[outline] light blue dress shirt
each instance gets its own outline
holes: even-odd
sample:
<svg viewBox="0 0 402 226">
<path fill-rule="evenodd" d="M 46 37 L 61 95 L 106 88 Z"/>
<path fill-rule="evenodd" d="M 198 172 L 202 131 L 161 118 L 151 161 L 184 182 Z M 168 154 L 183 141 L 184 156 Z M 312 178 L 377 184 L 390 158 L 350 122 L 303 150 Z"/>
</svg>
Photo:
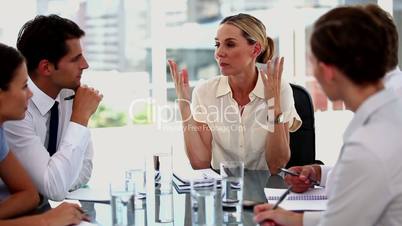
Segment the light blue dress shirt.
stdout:
<svg viewBox="0 0 402 226">
<path fill-rule="evenodd" d="M 371 96 L 360 106 L 344 134 L 344 143 L 338 160 L 331 172 L 331 176 L 322 175 L 327 182 L 328 203 L 327 211 L 321 213 L 304 212 L 303 225 L 324 225 L 328 226 L 349 225 L 384 225 L 391 226 L 402 225 L 402 124 L 402 98 L 399 98 L 393 90 L 386 89 Z"/>
<path fill-rule="evenodd" d="M 9 151 L 9 148 L 5 139 L 4 131 L 2 127 L 0 127 L 0 161 L 3 161 L 7 155 Z"/>
</svg>

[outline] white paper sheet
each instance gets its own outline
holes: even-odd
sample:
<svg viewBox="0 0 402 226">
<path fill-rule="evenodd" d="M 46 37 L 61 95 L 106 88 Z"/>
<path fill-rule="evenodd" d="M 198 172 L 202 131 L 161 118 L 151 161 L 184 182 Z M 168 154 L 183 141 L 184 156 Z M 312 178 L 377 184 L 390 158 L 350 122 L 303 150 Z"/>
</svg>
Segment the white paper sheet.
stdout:
<svg viewBox="0 0 402 226">
<path fill-rule="evenodd" d="M 291 192 L 283 202 L 279 206 L 284 209 L 288 210 L 297 211 L 321 211 L 326 210 L 327 201 L 325 188 L 315 188 L 303 193 L 295 193 Z M 264 192 L 269 203 L 275 204 L 280 196 L 287 190 L 285 189 L 264 188 Z"/>
<path fill-rule="evenodd" d="M 66 198 L 66 199 L 79 200 L 85 201 L 102 202 L 110 202 L 110 196 L 107 188 L 102 189 L 98 189 L 87 187 L 85 188 L 81 188 L 69 193 Z"/>
</svg>

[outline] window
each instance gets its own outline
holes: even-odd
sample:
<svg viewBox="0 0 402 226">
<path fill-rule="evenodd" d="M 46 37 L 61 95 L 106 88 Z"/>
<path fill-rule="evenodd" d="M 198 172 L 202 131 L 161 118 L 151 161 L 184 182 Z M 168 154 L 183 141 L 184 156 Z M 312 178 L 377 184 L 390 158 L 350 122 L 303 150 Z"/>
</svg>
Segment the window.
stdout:
<svg viewBox="0 0 402 226">
<path fill-rule="evenodd" d="M 329 101 L 312 75 L 311 67 L 308 60 L 309 39 L 314 21 L 321 15 L 332 8 L 342 4 L 377 3 L 377 1 L 349 0 L 175 0 L 164 1 L 160 0 L 39 0 L 23 1 L 24 7 L 20 7 L 22 1 L 14 0 L 0 8 L 0 41 L 14 46 L 18 31 L 25 22 L 38 14 L 58 14 L 76 21 L 85 31 L 86 35 L 83 41 L 84 53 L 90 65 L 89 69 L 84 72 L 83 82 L 100 89 L 104 94 L 102 105 L 92 119 L 91 123 L 92 127 L 111 127 L 142 124 L 155 125 L 161 116 L 169 118 L 171 122 L 180 117 L 169 117 L 178 113 L 174 105 L 175 95 L 174 86 L 170 77 L 166 60 L 170 58 L 175 59 L 180 67 L 188 67 L 192 88 L 200 80 L 206 80 L 220 73 L 213 56 L 215 31 L 223 17 L 241 12 L 252 14 L 264 22 L 269 36 L 275 40 L 277 54 L 285 57 L 284 77 L 289 81 L 306 87 L 312 95 L 317 114 L 318 148 L 322 137 L 326 141 L 333 127 L 337 127 L 330 118 L 339 118 L 341 126 L 345 126 L 350 118 L 350 114 L 346 112 L 342 103 Z M 378 4 L 393 13 L 399 30 L 402 31 L 402 2 L 398 0 L 379 0 Z M 400 65 L 402 66 L 402 48 L 399 48 Z M 182 133 L 178 128 L 177 133 Z M 340 148 L 335 145 L 334 149 Z"/>
</svg>

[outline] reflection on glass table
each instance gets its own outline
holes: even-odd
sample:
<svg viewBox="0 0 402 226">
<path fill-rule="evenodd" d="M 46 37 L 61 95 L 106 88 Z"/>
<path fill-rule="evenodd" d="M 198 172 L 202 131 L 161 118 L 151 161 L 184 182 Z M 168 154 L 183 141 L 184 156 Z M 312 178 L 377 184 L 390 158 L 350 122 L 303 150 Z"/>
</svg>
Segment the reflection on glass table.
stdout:
<svg viewBox="0 0 402 226">
<path fill-rule="evenodd" d="M 186 225 L 192 225 L 191 198 L 190 193 L 180 194 L 173 188 L 171 193 L 161 192 L 158 188 L 148 186 L 146 198 L 141 200 L 135 199 L 135 202 L 142 202 L 140 203 L 135 203 L 134 218 L 135 225 L 162 225 L 166 226 L 171 225 Z M 253 211 L 252 209 L 255 204 L 267 202 L 264 192 L 264 187 L 277 188 L 285 188 L 286 186 L 281 176 L 270 176 L 268 171 L 258 171 L 244 170 L 244 177 L 243 206 L 242 223 L 223 223 L 223 215 L 224 211 L 232 211 L 230 207 L 222 207 L 222 196 L 221 189 L 216 189 L 216 198 L 214 203 L 216 221 L 216 225 L 241 225 L 245 226 L 256 225 L 253 221 Z M 91 219 L 93 219 L 93 223 L 106 226 L 112 225 L 112 221 L 111 206 L 106 203 L 81 202 L 86 211 L 91 215 Z"/>
</svg>

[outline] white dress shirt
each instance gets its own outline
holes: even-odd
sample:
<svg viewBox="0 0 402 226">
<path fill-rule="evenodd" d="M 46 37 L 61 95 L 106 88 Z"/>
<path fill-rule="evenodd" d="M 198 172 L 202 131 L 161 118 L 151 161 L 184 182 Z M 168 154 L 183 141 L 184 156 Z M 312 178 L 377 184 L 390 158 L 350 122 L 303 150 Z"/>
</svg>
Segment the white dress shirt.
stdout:
<svg viewBox="0 0 402 226">
<path fill-rule="evenodd" d="M 7 140 L 10 148 L 25 168 L 32 178 L 34 183 L 41 194 L 52 200 L 63 200 L 69 191 L 77 188 L 81 185 L 86 184 L 91 176 L 92 168 L 93 148 L 89 129 L 79 124 L 70 121 L 72 109 L 73 100 L 64 100 L 64 98 L 73 94 L 72 90 L 62 89 L 56 99 L 59 103 L 59 121 L 56 153 L 50 157 L 47 148 L 49 134 L 48 129 L 50 118 L 50 110 L 55 101 L 43 92 L 29 79 L 27 84 L 33 93 L 33 97 L 29 100 L 28 109 L 23 120 L 15 121 L 11 121 L 4 123 L 4 128 Z"/>
<path fill-rule="evenodd" d="M 386 73 L 386 74 L 383 80 L 386 88 L 390 88 L 395 90 L 402 89 L 402 72 L 398 66 L 396 68 Z"/>
<path fill-rule="evenodd" d="M 402 131 L 402 99 L 397 97 L 394 91 L 390 89 L 385 89 L 367 99 L 359 108 L 344 134 L 344 142 L 338 161 L 330 172 L 327 167 L 323 168 L 321 182 L 326 181 L 329 200 L 327 210 L 322 213 L 304 212 L 303 225 L 323 225 L 327 226 L 350 225 L 358 226 L 379 225 L 393 226 L 402 225 L 402 162 L 400 157 L 402 152 L 402 141 L 401 137 Z M 328 177 L 327 172 L 332 174 Z"/>
<path fill-rule="evenodd" d="M 267 116 L 273 120 L 274 116 L 273 108 L 275 104 L 265 99 L 263 82 L 259 74 L 257 82 L 253 91 L 249 93 L 250 102 L 245 107 L 241 115 L 237 102 L 234 100 L 227 76 L 217 76 L 196 87 L 193 92 L 192 103 L 192 113 L 195 120 L 207 124 L 211 130 L 212 136 L 212 168 L 219 169 L 221 161 L 242 160 L 246 169 L 268 170 L 265 154 L 266 150 L 265 145 L 268 131 L 273 131 L 274 125 L 267 122 Z M 301 121 L 294 106 L 293 93 L 289 83 L 282 80 L 281 87 L 281 109 L 284 116 L 284 121 L 289 123 L 289 131 L 295 131 L 301 126 Z"/>
</svg>

